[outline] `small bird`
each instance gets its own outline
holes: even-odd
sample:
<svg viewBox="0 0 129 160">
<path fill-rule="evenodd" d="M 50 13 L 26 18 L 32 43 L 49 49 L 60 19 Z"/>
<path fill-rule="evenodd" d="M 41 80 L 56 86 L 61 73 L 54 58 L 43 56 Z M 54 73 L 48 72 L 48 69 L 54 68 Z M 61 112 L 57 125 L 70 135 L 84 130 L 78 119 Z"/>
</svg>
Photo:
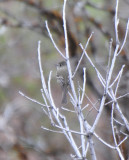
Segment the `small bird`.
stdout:
<svg viewBox="0 0 129 160">
<path fill-rule="evenodd" d="M 58 63 L 57 66 L 57 74 L 56 72 L 57 82 L 61 85 L 62 91 L 62 104 L 66 104 L 67 102 L 67 97 L 68 89 L 70 84 L 69 83 L 69 76 L 66 62 L 64 61 L 62 61 Z"/>
</svg>

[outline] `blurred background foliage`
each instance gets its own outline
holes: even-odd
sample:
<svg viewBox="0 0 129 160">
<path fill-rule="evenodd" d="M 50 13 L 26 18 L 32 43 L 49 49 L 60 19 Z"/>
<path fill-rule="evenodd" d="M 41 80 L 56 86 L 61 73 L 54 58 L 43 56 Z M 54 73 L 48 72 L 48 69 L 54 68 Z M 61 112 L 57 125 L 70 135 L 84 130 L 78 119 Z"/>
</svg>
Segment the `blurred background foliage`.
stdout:
<svg viewBox="0 0 129 160">
<path fill-rule="evenodd" d="M 54 99 L 58 107 L 61 108 L 61 90 L 56 81 L 56 68 L 55 66 L 62 58 L 57 52 L 48 36 L 45 26 L 45 20 L 48 20 L 48 24 L 56 42 L 64 54 L 64 44 L 62 20 L 62 14 L 63 0 L 1 0 L 0 3 L 0 160 L 48 160 L 59 160 L 70 159 L 69 155 L 72 151 L 64 136 L 58 134 L 45 131 L 40 128 L 43 125 L 51 129 L 51 125 L 48 119 L 43 112 L 40 106 L 29 101 L 18 93 L 21 91 L 28 96 L 37 100 L 43 103 L 42 97 L 40 92 L 41 86 L 37 55 L 37 51 L 38 41 L 41 40 L 41 49 L 42 63 L 46 79 L 47 80 L 50 70 L 53 70 L 52 85 L 52 91 Z M 115 43 L 114 31 L 114 18 L 115 0 L 93 0 L 89 1 L 83 0 L 69 0 L 67 3 L 67 10 L 66 14 L 68 26 L 70 49 L 70 56 L 72 57 L 81 55 L 82 52 L 79 46 L 79 43 L 85 44 L 91 32 L 95 32 L 87 50 L 90 56 L 101 71 L 102 74 L 105 75 L 109 48 L 109 43 L 111 36 Z M 87 94 L 94 104 L 97 102 L 101 95 L 102 91 L 99 87 L 99 83 L 93 71 L 88 64 L 87 73 L 88 71 L 87 84 Z M 124 40 L 123 39 L 129 12 L 129 0 L 122 0 L 119 5 L 119 18 L 121 19 L 119 29 L 120 41 Z M 110 125 L 110 119 L 107 113 L 109 111 L 105 110 L 103 114 L 102 119 L 97 130 L 103 138 L 110 142 L 113 142 L 109 131 Z M 99 160 L 105 160 L 114 159 L 115 154 L 98 142 L 95 143 L 100 146 L 97 150 Z M 128 67 L 128 37 L 127 39 L 127 43 L 120 57 L 118 64 L 116 64 L 116 72 L 124 62 Z M 78 123 L 74 116 L 69 113 L 64 113 L 68 118 L 70 126 L 74 128 L 78 128 Z M 92 122 L 96 113 L 93 110 L 88 117 L 90 122 Z M 119 94 L 128 92 L 128 83 L 126 86 Z M 129 114 L 126 113 L 128 106 L 124 111 L 129 119 Z M 106 126 L 106 130 L 100 129 L 104 126 Z M 92 108 L 88 108 L 89 111 Z"/>
</svg>

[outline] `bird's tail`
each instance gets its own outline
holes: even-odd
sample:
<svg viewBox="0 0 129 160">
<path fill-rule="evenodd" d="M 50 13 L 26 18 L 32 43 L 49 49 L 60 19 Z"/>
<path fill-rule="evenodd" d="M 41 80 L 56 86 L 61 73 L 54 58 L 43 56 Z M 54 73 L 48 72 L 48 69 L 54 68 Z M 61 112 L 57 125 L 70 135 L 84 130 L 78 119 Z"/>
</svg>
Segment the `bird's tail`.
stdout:
<svg viewBox="0 0 129 160">
<path fill-rule="evenodd" d="M 68 89 L 66 85 L 65 87 L 63 87 L 62 102 L 62 104 L 66 104 L 67 102 L 67 95 Z"/>
</svg>

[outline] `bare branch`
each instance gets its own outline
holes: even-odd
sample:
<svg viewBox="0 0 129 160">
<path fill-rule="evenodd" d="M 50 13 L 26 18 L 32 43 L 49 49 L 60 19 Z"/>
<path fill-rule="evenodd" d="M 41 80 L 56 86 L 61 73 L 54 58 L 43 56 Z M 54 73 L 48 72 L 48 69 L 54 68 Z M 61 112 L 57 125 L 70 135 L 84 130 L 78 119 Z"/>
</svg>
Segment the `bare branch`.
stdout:
<svg viewBox="0 0 129 160">
<path fill-rule="evenodd" d="M 116 0 L 116 4 L 115 13 L 115 31 L 116 41 L 116 45 L 120 44 L 119 43 L 118 29 L 119 20 L 118 17 L 118 8 L 119 0 Z"/>
<path fill-rule="evenodd" d="M 117 55 L 119 55 L 123 49 L 125 45 L 127 38 L 129 27 L 129 18 L 127 22 L 126 30 L 123 42 L 121 47 Z"/>
<path fill-rule="evenodd" d="M 29 100 L 33 102 L 34 103 L 35 103 L 44 107 L 46 107 L 46 105 L 41 103 L 38 101 L 34 99 L 29 97 L 23 93 L 24 92 L 19 91 L 19 94 Z"/>
<path fill-rule="evenodd" d="M 52 42 L 54 47 L 55 47 L 58 52 L 58 54 L 59 52 L 61 56 L 65 59 L 67 58 L 65 57 L 57 46 L 53 38 L 49 28 L 48 25 L 47 21 L 45 21 L 46 27 L 50 38 Z"/>
</svg>

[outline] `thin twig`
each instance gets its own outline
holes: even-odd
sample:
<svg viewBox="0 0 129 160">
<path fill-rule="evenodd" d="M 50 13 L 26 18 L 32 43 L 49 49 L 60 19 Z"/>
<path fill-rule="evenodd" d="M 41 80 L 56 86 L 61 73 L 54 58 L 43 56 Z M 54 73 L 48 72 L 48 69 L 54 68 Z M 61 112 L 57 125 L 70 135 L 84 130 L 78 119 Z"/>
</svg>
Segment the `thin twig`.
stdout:
<svg viewBox="0 0 129 160">
<path fill-rule="evenodd" d="M 83 51 L 81 56 L 79 60 L 75 70 L 72 77 L 73 79 L 75 75 L 76 74 L 81 62 L 82 62 L 82 60 L 85 54 L 85 52 Z M 87 49 L 89 42 L 91 39 L 94 32 L 93 31 L 87 41 L 87 42 L 85 46 L 85 51 Z"/>
<path fill-rule="evenodd" d="M 120 54 L 124 47 L 126 42 L 129 29 L 129 19 L 128 19 L 126 27 L 126 30 L 123 42 L 119 51 L 117 54 L 117 56 Z"/>
<path fill-rule="evenodd" d="M 115 31 L 116 41 L 116 45 L 120 44 L 119 43 L 118 30 L 119 19 L 118 18 L 118 8 L 119 0 L 116 0 L 116 4 L 115 13 Z"/>
<path fill-rule="evenodd" d="M 47 21 L 45 21 L 46 27 L 50 38 L 53 44 L 53 45 L 61 56 L 65 59 L 67 58 L 65 57 L 57 46 L 54 40 L 49 28 L 48 25 Z"/>
<path fill-rule="evenodd" d="M 29 100 L 33 102 L 34 103 L 38 104 L 44 107 L 48 107 L 46 105 L 41 103 L 38 101 L 34 99 L 29 97 L 23 93 L 24 92 L 19 91 L 19 94 Z"/>
<path fill-rule="evenodd" d="M 63 132 L 61 131 L 57 131 L 47 128 L 43 126 L 41 126 L 42 129 L 48 131 L 56 133 L 60 133 L 63 134 Z"/>
<path fill-rule="evenodd" d="M 84 99 L 85 94 L 86 82 L 86 68 L 83 68 L 84 73 L 83 76 L 83 85 L 82 94 L 80 102 L 82 105 L 82 103 Z"/>
<path fill-rule="evenodd" d="M 123 70 L 125 66 L 126 65 L 123 65 L 120 70 L 115 79 L 109 87 L 110 88 L 112 88 L 116 81 L 121 77 Z"/>
<path fill-rule="evenodd" d="M 63 23 L 64 31 L 65 45 L 65 50 L 67 62 L 66 60 L 67 64 L 67 66 L 69 77 L 70 84 L 73 96 L 77 104 L 77 95 L 75 90 L 75 86 L 72 78 L 72 73 L 69 57 L 69 53 L 68 38 L 67 31 L 66 18 L 66 14 L 65 16 L 66 10 L 65 12 L 66 8 L 66 4 L 67 0 L 64 0 L 63 11 Z"/>
</svg>

